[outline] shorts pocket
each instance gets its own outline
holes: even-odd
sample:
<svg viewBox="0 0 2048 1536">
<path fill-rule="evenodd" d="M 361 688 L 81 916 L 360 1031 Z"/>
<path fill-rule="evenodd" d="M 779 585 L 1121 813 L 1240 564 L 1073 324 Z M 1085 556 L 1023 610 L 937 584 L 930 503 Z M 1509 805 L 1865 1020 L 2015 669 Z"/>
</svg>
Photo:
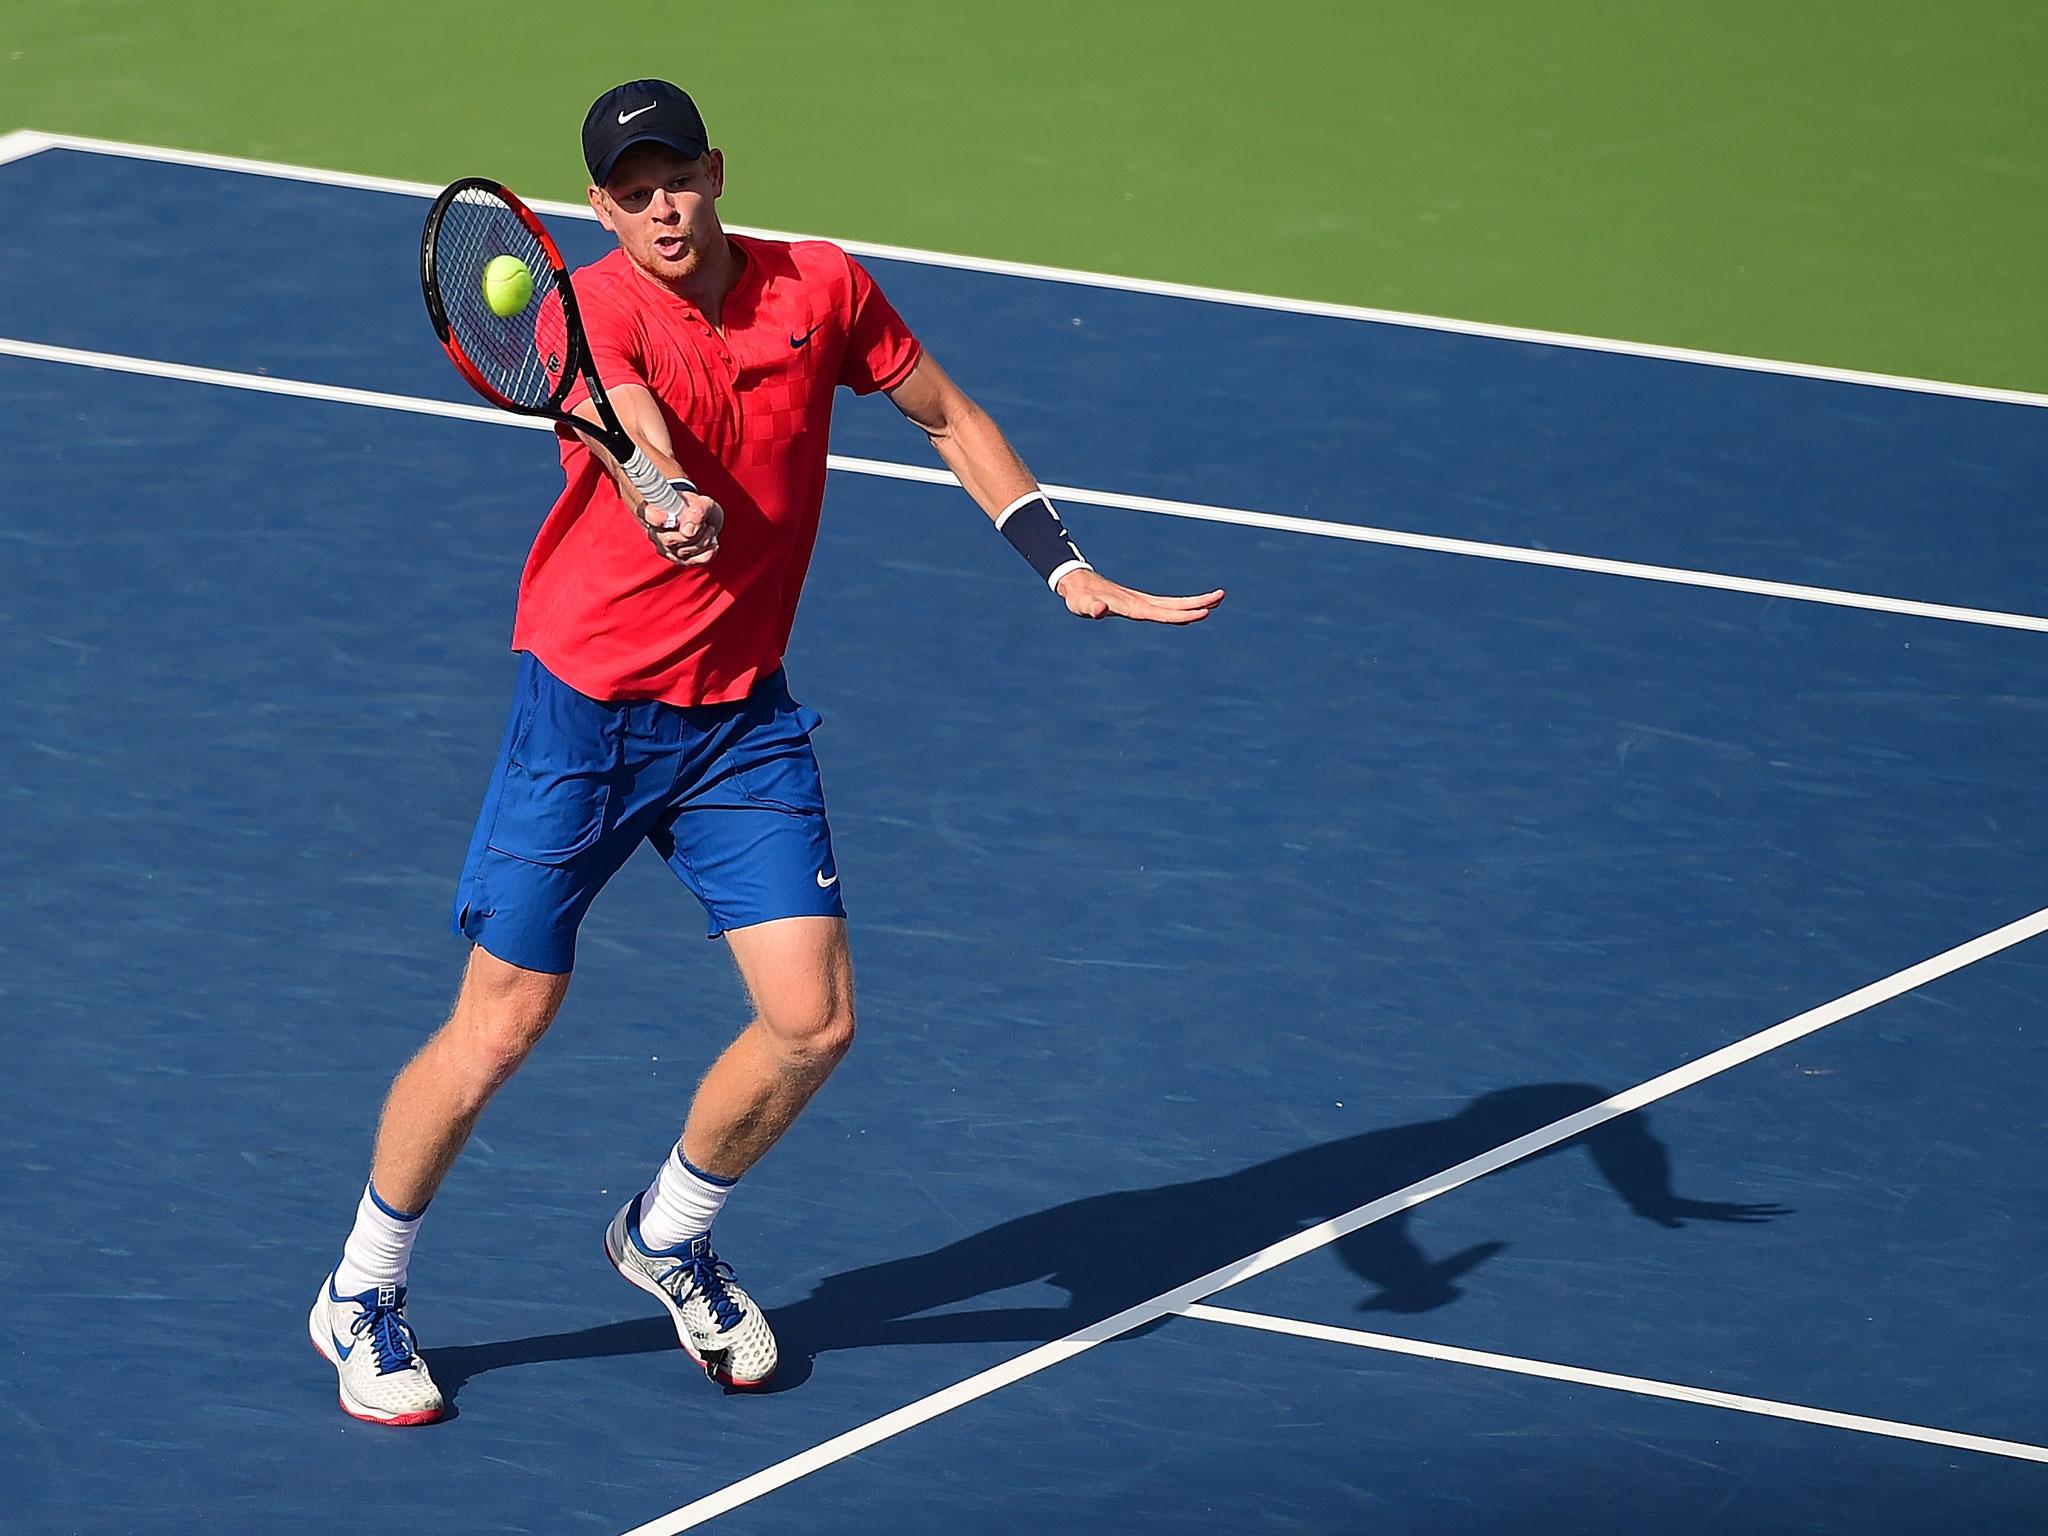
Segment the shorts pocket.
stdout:
<svg viewBox="0 0 2048 1536">
<path fill-rule="evenodd" d="M 808 740 L 802 740 L 787 750 L 751 762 L 731 775 L 733 784 L 747 800 L 767 808 L 798 815 L 822 815 L 825 809 L 821 780 L 815 757 Z"/>
<path fill-rule="evenodd" d="M 603 774 L 531 769 L 514 758 L 507 762 L 488 844 L 495 851 L 531 862 L 552 865 L 564 864 L 594 846 L 603 835 L 611 790 Z"/>
</svg>

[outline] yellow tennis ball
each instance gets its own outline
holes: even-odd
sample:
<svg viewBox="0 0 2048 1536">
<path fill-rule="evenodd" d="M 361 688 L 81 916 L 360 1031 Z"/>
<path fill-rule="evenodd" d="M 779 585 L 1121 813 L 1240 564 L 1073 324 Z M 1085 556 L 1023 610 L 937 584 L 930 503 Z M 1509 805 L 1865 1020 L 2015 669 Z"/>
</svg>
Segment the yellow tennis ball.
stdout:
<svg viewBox="0 0 2048 1536">
<path fill-rule="evenodd" d="M 482 276 L 482 290 L 488 308 L 498 317 L 511 317 L 521 312 L 531 300 L 534 287 L 532 273 L 523 261 L 509 254 L 502 254 L 493 258 L 485 265 Z"/>
</svg>

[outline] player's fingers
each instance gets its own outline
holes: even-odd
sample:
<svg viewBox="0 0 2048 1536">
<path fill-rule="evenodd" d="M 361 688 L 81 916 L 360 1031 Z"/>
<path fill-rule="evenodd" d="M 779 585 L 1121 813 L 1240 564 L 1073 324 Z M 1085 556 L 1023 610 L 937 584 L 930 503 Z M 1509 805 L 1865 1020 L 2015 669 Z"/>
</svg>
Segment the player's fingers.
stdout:
<svg viewBox="0 0 2048 1536">
<path fill-rule="evenodd" d="M 1183 608 L 1212 608 L 1221 602 L 1226 593 L 1220 588 L 1206 593 L 1186 596 L 1159 595 L 1126 588 L 1121 590 L 1131 599 L 1148 604 L 1164 607 Z"/>
<path fill-rule="evenodd" d="M 1207 593 L 1188 596 L 1152 596 L 1151 601 L 1162 606 L 1180 609 L 1206 611 L 1219 605 L 1225 595 L 1223 589 L 1216 589 Z"/>
<path fill-rule="evenodd" d="M 689 525 L 695 529 L 708 529 L 714 536 L 723 526 L 724 510 L 718 502 L 706 496 L 694 495 L 685 498 L 686 515 Z"/>
<path fill-rule="evenodd" d="M 651 537 L 656 549 L 665 559 L 684 565 L 705 563 L 716 550 L 717 542 L 715 537 L 708 538 L 685 539 L 676 534 L 656 534 Z"/>
<path fill-rule="evenodd" d="M 1203 621 L 1221 598 L 1221 593 L 1194 598 L 1165 598 L 1127 590 L 1119 595 L 1125 600 L 1115 603 L 1115 611 L 1123 616 L 1137 620 L 1175 624 L 1187 624 Z"/>
<path fill-rule="evenodd" d="M 1209 616 L 1209 609 L 1174 609 L 1159 607 L 1126 615 L 1137 620 L 1175 625 L 1187 625 L 1202 622 Z"/>
</svg>

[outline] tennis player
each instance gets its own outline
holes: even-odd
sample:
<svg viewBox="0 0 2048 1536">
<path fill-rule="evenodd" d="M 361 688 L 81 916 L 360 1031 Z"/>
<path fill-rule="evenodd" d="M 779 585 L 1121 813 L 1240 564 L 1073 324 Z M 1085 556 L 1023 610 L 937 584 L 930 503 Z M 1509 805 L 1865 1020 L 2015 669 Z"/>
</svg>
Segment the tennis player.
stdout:
<svg viewBox="0 0 2048 1536">
<path fill-rule="evenodd" d="M 578 926 L 595 895 L 644 839 L 705 907 L 710 936 L 725 938 L 749 992 L 755 1015 L 703 1077 L 671 1156 L 609 1222 L 604 1248 L 619 1273 L 668 1309 L 683 1347 L 713 1380 L 741 1389 L 764 1386 L 778 1361 L 767 1320 L 711 1246 L 711 1226 L 736 1183 L 784 1133 L 847 1051 L 854 1035 L 854 993 L 842 895 L 810 734 L 819 717 L 792 697 L 781 663 L 819 524 L 834 390 L 883 391 L 928 437 L 973 499 L 1074 615 L 1184 624 L 1202 620 L 1224 596 L 1156 597 L 1108 581 L 1088 564 L 1006 437 L 925 352 L 866 271 L 837 246 L 728 235 L 716 215 L 726 170 L 689 95 L 667 81 L 640 80 L 601 95 L 582 126 L 590 205 L 619 248 L 574 276 L 597 371 L 627 431 L 684 495 L 681 515 L 653 513 L 599 450 L 563 430 L 564 489 L 538 533 L 523 573 L 512 642 L 521 659 L 509 721 L 456 894 L 454 927 L 473 944 L 452 1016 L 399 1074 L 384 1105 L 370 1176 L 339 1263 L 322 1284 L 308 1320 L 313 1343 L 337 1369 L 341 1406 L 355 1417 L 396 1426 L 433 1422 L 445 1409 L 405 1315 L 408 1258 L 423 1214 L 487 1103 L 550 1026 L 570 984 Z"/>
</svg>

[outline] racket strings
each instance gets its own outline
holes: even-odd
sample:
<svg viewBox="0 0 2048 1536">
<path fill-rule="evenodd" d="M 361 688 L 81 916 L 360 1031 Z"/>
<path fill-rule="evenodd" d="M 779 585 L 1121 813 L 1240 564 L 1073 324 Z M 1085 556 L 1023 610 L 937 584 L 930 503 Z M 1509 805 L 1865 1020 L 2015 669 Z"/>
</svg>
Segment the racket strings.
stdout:
<svg viewBox="0 0 2048 1536">
<path fill-rule="evenodd" d="M 445 211 L 434 238 L 434 281 L 449 325 L 450 339 L 493 390 L 519 409 L 538 409 L 556 398 L 568 359 L 567 331 L 554 262 L 537 237 L 504 201 L 482 188 L 468 188 L 457 194 Z M 495 314 L 485 299 L 483 271 L 494 258 L 508 255 L 521 261 L 533 277 L 533 293 L 526 305 L 510 316 Z"/>
</svg>

